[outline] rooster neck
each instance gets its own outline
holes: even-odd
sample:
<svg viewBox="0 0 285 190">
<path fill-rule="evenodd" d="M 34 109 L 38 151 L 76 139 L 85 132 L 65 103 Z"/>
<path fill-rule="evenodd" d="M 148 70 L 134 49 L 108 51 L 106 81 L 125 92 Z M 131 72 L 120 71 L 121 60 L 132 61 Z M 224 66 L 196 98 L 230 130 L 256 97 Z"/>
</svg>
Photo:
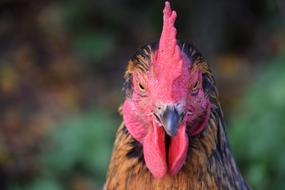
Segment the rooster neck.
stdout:
<svg viewBox="0 0 285 190">
<path fill-rule="evenodd" d="M 114 148 L 105 185 L 105 189 L 158 189 L 179 189 L 183 190 L 190 189 L 200 190 L 205 189 L 242 189 L 247 190 L 249 188 L 239 172 L 232 156 L 222 122 L 221 112 L 213 112 L 212 110 L 207 128 L 199 135 L 191 139 L 189 143 L 189 148 L 187 158 L 185 164 L 176 176 L 171 176 L 167 174 L 163 179 L 159 180 L 155 179 L 146 167 L 143 156 L 142 145 L 131 136 L 124 125 L 122 124 L 118 130 Z"/>
</svg>

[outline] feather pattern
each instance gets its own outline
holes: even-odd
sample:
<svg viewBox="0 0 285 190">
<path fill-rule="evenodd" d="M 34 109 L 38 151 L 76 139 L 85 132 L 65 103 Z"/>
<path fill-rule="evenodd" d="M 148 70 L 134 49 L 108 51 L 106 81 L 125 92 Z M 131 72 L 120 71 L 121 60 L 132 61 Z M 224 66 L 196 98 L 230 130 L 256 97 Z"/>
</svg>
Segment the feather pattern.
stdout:
<svg viewBox="0 0 285 190">
<path fill-rule="evenodd" d="M 104 189 L 109 190 L 125 190 L 130 189 L 143 190 L 147 189 L 160 190 L 176 189 L 181 190 L 229 190 L 233 189 L 240 190 L 246 190 L 250 189 L 241 175 L 232 155 L 225 131 L 223 120 L 223 115 L 220 104 L 218 100 L 218 92 L 212 75 L 208 65 L 202 55 L 198 52 L 194 46 L 188 43 L 179 43 L 179 47 L 192 62 L 193 66 L 189 68 L 189 72 L 198 69 L 203 73 L 203 89 L 210 101 L 211 105 L 211 110 L 207 127 L 197 135 L 191 136 L 191 126 L 187 132 L 190 138 L 186 161 L 180 171 L 174 177 L 167 174 L 161 179 L 155 179 L 147 168 L 145 164 L 141 143 L 134 139 L 122 123 L 117 132 L 115 143 Z M 144 47 L 136 52 L 129 62 L 125 76 L 124 90 L 127 97 L 132 95 L 132 74 L 135 69 L 141 72 L 147 72 L 154 54 L 158 47 L 158 43 L 153 43 Z M 189 123 L 188 125 L 194 125 Z"/>
</svg>

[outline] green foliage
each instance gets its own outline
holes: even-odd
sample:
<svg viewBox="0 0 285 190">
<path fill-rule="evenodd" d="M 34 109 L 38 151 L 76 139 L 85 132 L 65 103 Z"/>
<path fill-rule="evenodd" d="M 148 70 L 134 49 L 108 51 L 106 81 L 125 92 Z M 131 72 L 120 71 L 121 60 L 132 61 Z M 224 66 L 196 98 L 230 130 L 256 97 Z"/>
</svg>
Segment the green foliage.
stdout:
<svg viewBox="0 0 285 190">
<path fill-rule="evenodd" d="M 38 189 L 45 190 L 63 190 L 63 189 L 60 185 L 55 179 L 49 178 L 38 178 L 40 179 L 36 179 L 26 188 L 24 189 L 27 190 L 40 190 Z"/>
<path fill-rule="evenodd" d="M 18 184 L 13 184 L 12 187 L 8 188 L 11 190 L 45 190 L 63 190 L 63 189 L 57 180 L 52 178 L 43 177 L 43 178 L 32 179 L 34 180 L 28 185 L 24 187 Z"/>
<path fill-rule="evenodd" d="M 95 32 L 93 33 L 84 33 L 76 36 L 76 38 L 73 45 L 75 48 L 75 52 L 84 60 L 89 60 L 100 61 L 104 58 L 105 58 L 110 54 L 114 47 L 114 39 L 112 35 L 104 33 Z"/>
<path fill-rule="evenodd" d="M 109 25 L 104 25 L 101 27 L 96 27 L 96 23 L 92 22 L 92 18 L 94 13 L 98 9 L 98 3 L 87 0 L 81 1 L 72 1 L 61 3 L 59 4 L 59 8 L 62 22 L 67 29 L 69 33 L 73 39 L 71 44 L 75 54 L 84 62 L 94 62 L 98 63 L 110 55 L 115 48 L 115 35 L 113 30 L 109 28 Z"/>
<path fill-rule="evenodd" d="M 117 121 L 116 117 L 110 115 L 99 109 L 95 109 L 95 110 L 68 118 L 58 123 L 50 132 L 50 143 L 46 150 L 41 156 L 42 164 L 42 173 L 40 177 L 32 182 L 27 189 L 59 190 L 64 189 L 74 180 L 79 176 L 81 178 L 85 176 L 95 183 L 95 186 L 99 187 L 103 185 L 104 179 L 111 154 L 112 146 L 116 128 L 119 125 Z M 61 180 L 64 178 L 68 180 Z"/>
<path fill-rule="evenodd" d="M 285 169 L 285 155 L 284 148 L 285 130 L 284 126 L 285 122 L 285 116 L 284 118 L 285 108 L 285 54 L 283 54 L 269 63 L 265 69 L 263 69 L 259 76 L 250 87 L 245 97 L 241 106 L 243 108 L 241 112 L 234 115 L 230 130 L 230 138 L 234 153 L 242 168 L 241 168 L 247 179 L 254 189 L 264 190 L 269 189 L 284 189 Z"/>
</svg>

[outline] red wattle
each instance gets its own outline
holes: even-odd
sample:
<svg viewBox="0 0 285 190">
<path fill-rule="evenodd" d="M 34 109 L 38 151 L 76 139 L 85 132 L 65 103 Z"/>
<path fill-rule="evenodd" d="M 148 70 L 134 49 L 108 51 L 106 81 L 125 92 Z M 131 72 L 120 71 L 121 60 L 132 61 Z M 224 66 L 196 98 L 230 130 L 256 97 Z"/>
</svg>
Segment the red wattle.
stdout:
<svg viewBox="0 0 285 190">
<path fill-rule="evenodd" d="M 131 135 L 138 141 L 142 143 L 145 136 L 147 132 L 147 129 L 143 124 L 142 120 L 139 120 L 137 114 L 136 116 L 137 111 L 136 111 L 134 103 L 126 99 L 123 105 L 122 110 L 123 115 L 124 123 L 126 126 Z"/>
<path fill-rule="evenodd" d="M 192 136 L 190 137 L 195 136 L 203 131 L 207 125 L 208 119 L 210 115 L 210 110 L 211 108 L 210 103 L 208 103 L 207 108 L 207 112 L 204 119 L 201 123 L 198 124 L 198 126 L 190 128 L 190 136 Z"/>
<path fill-rule="evenodd" d="M 143 149 L 145 162 L 147 167 L 151 172 L 155 178 L 161 178 L 166 174 L 167 170 L 165 147 L 164 137 L 165 133 L 162 128 L 163 127 L 158 127 L 154 125 L 155 126 L 151 127 L 148 133 L 145 137 L 143 144 Z"/>
<path fill-rule="evenodd" d="M 186 130 L 186 124 L 182 124 L 179 128 L 176 135 L 173 137 L 171 139 L 169 150 L 168 159 L 169 163 L 169 171 L 171 175 L 176 175 L 183 165 L 185 161 L 187 155 L 188 145 L 188 137 L 185 130 Z"/>
</svg>

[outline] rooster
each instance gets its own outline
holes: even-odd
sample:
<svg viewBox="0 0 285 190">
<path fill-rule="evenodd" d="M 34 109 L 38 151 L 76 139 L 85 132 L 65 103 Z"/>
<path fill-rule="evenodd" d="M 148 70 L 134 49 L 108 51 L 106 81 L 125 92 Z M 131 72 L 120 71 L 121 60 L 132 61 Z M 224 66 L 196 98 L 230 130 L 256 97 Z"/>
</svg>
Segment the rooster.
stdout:
<svg viewBox="0 0 285 190">
<path fill-rule="evenodd" d="M 124 84 L 125 100 L 121 108 L 121 113 L 124 121 L 118 129 L 104 189 L 109 190 L 167 190 L 171 189 L 184 190 L 230 190 L 234 189 L 245 190 L 250 189 L 241 175 L 232 155 L 225 132 L 222 112 L 218 98 L 218 94 L 213 77 L 206 61 L 193 45 L 186 43 L 179 43 L 176 39 L 176 29 L 174 25 L 176 18 L 176 12 L 171 10 L 170 3 L 165 1 L 163 21 L 163 27 L 159 42 L 150 44 L 138 50 L 128 63 Z"/>
</svg>

